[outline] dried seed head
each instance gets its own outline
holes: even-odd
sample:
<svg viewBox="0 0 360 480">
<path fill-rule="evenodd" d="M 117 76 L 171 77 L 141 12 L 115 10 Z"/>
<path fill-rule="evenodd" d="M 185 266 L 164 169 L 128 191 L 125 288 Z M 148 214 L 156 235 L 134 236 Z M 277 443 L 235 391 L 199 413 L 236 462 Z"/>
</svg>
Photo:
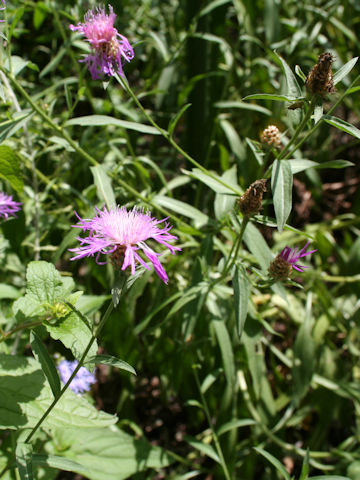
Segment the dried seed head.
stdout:
<svg viewBox="0 0 360 480">
<path fill-rule="evenodd" d="M 305 84 L 308 91 L 312 94 L 318 94 L 324 96 L 328 93 L 334 93 L 336 90 L 333 82 L 332 65 L 334 58 L 331 53 L 327 52 L 320 55 L 317 63 L 312 69 L 307 77 Z"/>
<path fill-rule="evenodd" d="M 285 279 L 289 278 L 292 272 L 292 265 L 285 260 L 282 256 L 281 254 L 278 254 L 272 262 L 270 263 L 269 270 L 268 270 L 271 277 L 275 279 Z"/>
<path fill-rule="evenodd" d="M 275 148 L 279 146 L 281 142 L 281 134 L 277 126 L 273 125 L 270 125 L 261 133 L 260 138 L 261 142 L 271 147 L 275 147 Z"/>
<path fill-rule="evenodd" d="M 248 216 L 257 214 L 261 210 L 262 206 L 263 195 L 266 190 L 266 179 L 260 179 L 253 182 L 243 195 L 239 198 L 238 203 L 238 207 L 242 214 Z"/>
</svg>

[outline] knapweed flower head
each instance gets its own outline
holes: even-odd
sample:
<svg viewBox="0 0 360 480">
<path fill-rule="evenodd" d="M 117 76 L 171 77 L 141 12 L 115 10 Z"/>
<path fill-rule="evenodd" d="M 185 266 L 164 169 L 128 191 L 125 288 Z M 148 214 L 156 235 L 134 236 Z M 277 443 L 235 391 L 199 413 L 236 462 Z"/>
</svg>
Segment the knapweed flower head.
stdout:
<svg viewBox="0 0 360 480">
<path fill-rule="evenodd" d="M 8 195 L 2 192 L 0 192 L 0 217 L 7 219 L 10 215 L 16 217 L 16 213 L 20 210 L 21 203 L 19 202 L 14 201 L 11 195 Z"/>
<path fill-rule="evenodd" d="M 242 214 L 248 216 L 254 215 L 259 213 L 262 207 L 263 195 L 266 191 L 266 187 L 267 179 L 259 179 L 252 183 L 246 191 L 238 200 L 237 205 Z"/>
<path fill-rule="evenodd" d="M 134 52 L 127 38 L 119 33 L 114 26 L 116 15 L 113 11 L 113 9 L 109 4 L 109 14 L 106 14 L 104 7 L 98 7 L 94 10 L 88 11 L 84 17 L 84 23 L 78 23 L 78 26 L 70 25 L 69 28 L 73 31 L 78 31 L 84 35 L 92 48 L 92 53 L 80 61 L 86 62 L 93 79 L 97 79 L 104 75 L 113 76 L 117 73 L 123 77 L 123 62 L 132 60 L 134 56 Z"/>
<path fill-rule="evenodd" d="M 313 67 L 306 79 L 305 85 L 308 91 L 312 94 L 316 94 L 324 96 L 328 93 L 333 93 L 336 91 L 333 80 L 332 65 L 334 61 L 334 58 L 332 54 L 327 51 L 319 56 L 317 64 Z"/>
<path fill-rule="evenodd" d="M 72 390 L 77 394 L 81 394 L 90 390 L 92 384 L 96 383 L 95 375 L 89 372 L 85 367 L 81 367 L 68 387 Z M 74 360 L 74 361 L 63 360 L 57 366 L 59 373 L 61 381 L 65 384 L 69 379 L 75 369 L 78 365 L 78 361 Z"/>
<path fill-rule="evenodd" d="M 131 274 L 135 274 L 136 264 L 140 264 L 149 270 L 149 266 L 139 252 L 143 254 L 153 265 L 158 276 L 167 284 L 168 277 L 158 258 L 160 254 L 155 252 L 146 242 L 151 239 L 169 249 L 172 254 L 181 249 L 168 243 L 178 238 L 169 233 L 172 227 L 166 222 L 167 218 L 159 220 L 151 216 L 150 212 L 135 207 L 129 211 L 124 207 L 117 207 L 109 209 L 105 207 L 101 210 L 96 208 L 94 217 L 90 219 L 82 219 L 75 213 L 79 220 L 78 224 L 73 226 L 89 233 L 86 237 L 76 237 L 82 246 L 69 250 L 75 253 L 73 260 L 95 255 L 98 264 L 103 264 L 107 262 L 98 262 L 101 254 L 108 255 L 114 266 L 123 270 L 130 266 Z M 158 226 L 165 221 L 163 228 Z"/>
<path fill-rule="evenodd" d="M 307 242 L 304 247 L 300 251 L 297 247 L 293 249 L 287 246 L 279 253 L 271 263 L 269 269 L 269 273 L 273 278 L 280 279 L 285 279 L 290 277 L 293 269 L 302 272 L 308 267 L 298 263 L 300 258 L 307 256 L 317 251 L 317 250 L 306 251 L 307 248 L 310 242 Z"/>
</svg>

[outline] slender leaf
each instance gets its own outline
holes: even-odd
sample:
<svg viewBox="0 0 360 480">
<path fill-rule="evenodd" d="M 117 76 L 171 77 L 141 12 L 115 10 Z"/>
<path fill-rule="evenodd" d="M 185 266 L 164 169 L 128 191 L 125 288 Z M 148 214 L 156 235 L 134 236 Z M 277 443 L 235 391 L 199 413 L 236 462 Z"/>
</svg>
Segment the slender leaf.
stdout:
<svg viewBox="0 0 360 480">
<path fill-rule="evenodd" d="M 89 126 L 101 126 L 114 125 L 129 130 L 137 131 L 143 133 L 155 135 L 159 135 L 160 133 L 155 127 L 139 123 L 132 122 L 116 119 L 116 118 L 104 115 L 88 115 L 90 116 L 85 116 L 74 118 L 65 123 L 68 126 L 72 125 Z"/>
<path fill-rule="evenodd" d="M 275 160 L 272 171 L 271 185 L 273 196 L 274 207 L 278 229 L 281 232 L 288 218 L 292 208 L 292 191 L 293 179 L 290 164 L 286 161 L 281 161 Z"/>
<path fill-rule="evenodd" d="M 248 426 L 256 425 L 256 421 L 252 419 L 236 419 L 221 425 L 217 432 L 218 436 L 219 436 L 232 430 L 235 429 Z"/>
<path fill-rule="evenodd" d="M 229 385 L 233 388 L 235 384 L 235 377 L 236 373 L 235 368 L 235 362 L 233 350 L 232 345 L 228 331 L 225 324 L 222 320 L 213 320 L 211 323 L 214 328 L 221 352 L 225 376 Z"/>
<path fill-rule="evenodd" d="M 288 91 L 288 96 L 297 98 L 302 97 L 302 91 L 300 87 L 294 74 L 289 66 L 286 62 L 281 56 L 276 53 L 276 55 L 280 61 L 282 65 L 285 75 L 287 83 Z"/>
<path fill-rule="evenodd" d="M 136 375 L 136 372 L 134 368 L 126 362 L 117 358 L 113 356 L 107 355 L 97 355 L 92 357 L 87 361 L 91 364 L 102 364 L 107 365 L 123 370 L 127 371 L 135 375 Z"/>
<path fill-rule="evenodd" d="M 40 339 L 33 330 L 30 334 L 30 343 L 35 357 L 39 362 L 52 390 L 54 397 L 56 398 L 60 395 L 61 386 L 59 377 L 58 372 L 51 357 L 46 349 Z"/>
<path fill-rule="evenodd" d="M 189 107 L 190 109 L 191 103 L 188 103 L 184 105 L 169 123 L 168 130 L 169 135 L 173 135 L 172 134 L 178 123 L 180 119 L 186 111 L 187 111 Z"/>
<path fill-rule="evenodd" d="M 339 118 L 332 116 L 328 115 L 324 115 L 323 118 L 327 123 L 351 135 L 352 135 L 358 139 L 360 139 L 360 130 L 351 124 Z"/>
<path fill-rule="evenodd" d="M 287 480 L 291 480 L 289 473 L 287 471 L 282 463 L 272 455 L 268 452 L 259 447 L 254 447 L 254 451 L 255 450 L 267 459 L 276 469 L 281 475 L 281 476 Z"/>
<path fill-rule="evenodd" d="M 90 167 L 92 173 L 94 178 L 94 182 L 97 188 L 98 196 L 100 200 L 105 202 L 108 208 L 114 208 L 116 205 L 116 201 L 114 193 L 112 188 L 111 181 L 104 169 L 103 165 L 94 166 Z"/>
<path fill-rule="evenodd" d="M 355 65 L 356 64 L 359 57 L 355 57 L 349 61 L 345 64 L 335 73 L 333 77 L 333 81 L 334 85 L 335 85 L 341 81 L 346 75 L 348 75 Z"/>
<path fill-rule="evenodd" d="M 198 450 L 202 453 L 216 461 L 217 463 L 221 463 L 220 459 L 218 455 L 212 446 L 201 442 L 190 437 L 191 436 L 185 435 L 184 440 L 188 443 L 194 448 Z"/>
<path fill-rule="evenodd" d="M 273 113 L 268 109 L 263 107 L 255 104 L 250 104 L 238 101 L 222 101 L 214 104 L 215 107 L 223 109 L 234 108 L 246 110 L 256 111 L 260 113 L 262 113 L 268 116 L 269 116 Z M 244 100 L 249 98 L 250 96 L 244 98 Z"/>
<path fill-rule="evenodd" d="M 249 300 L 250 292 L 250 285 L 247 274 L 245 269 L 242 265 L 238 264 L 235 269 L 232 281 L 234 293 L 235 310 L 236 320 L 236 324 L 237 332 L 240 339 L 241 337 L 247 316 Z"/>
</svg>

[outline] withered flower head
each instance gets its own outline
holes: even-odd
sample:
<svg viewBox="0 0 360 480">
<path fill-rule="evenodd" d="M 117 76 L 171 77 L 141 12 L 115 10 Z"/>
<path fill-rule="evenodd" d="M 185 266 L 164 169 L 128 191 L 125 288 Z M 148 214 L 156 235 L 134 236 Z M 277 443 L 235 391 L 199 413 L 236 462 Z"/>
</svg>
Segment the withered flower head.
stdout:
<svg viewBox="0 0 360 480">
<path fill-rule="evenodd" d="M 264 129 L 260 136 L 260 139 L 262 143 L 269 146 L 270 147 L 275 147 L 275 148 L 279 146 L 281 142 L 281 134 L 277 126 L 273 125 L 269 125 L 268 127 Z"/>
<path fill-rule="evenodd" d="M 263 195 L 266 190 L 266 179 L 259 179 L 252 183 L 243 195 L 239 198 L 238 203 L 238 207 L 243 215 L 249 216 L 257 214 L 261 210 L 262 206 Z"/>
<path fill-rule="evenodd" d="M 333 82 L 332 65 L 334 58 L 332 54 L 328 52 L 321 54 L 318 58 L 318 62 L 312 69 L 307 77 L 305 84 L 308 91 L 312 94 L 318 94 L 324 96 L 329 93 L 334 93 L 336 90 Z"/>
</svg>

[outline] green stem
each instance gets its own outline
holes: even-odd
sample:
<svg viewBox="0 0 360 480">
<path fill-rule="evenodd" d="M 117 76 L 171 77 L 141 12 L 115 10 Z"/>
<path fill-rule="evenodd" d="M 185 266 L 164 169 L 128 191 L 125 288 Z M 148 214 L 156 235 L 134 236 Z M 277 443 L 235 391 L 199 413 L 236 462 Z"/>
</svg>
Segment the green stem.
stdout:
<svg viewBox="0 0 360 480">
<path fill-rule="evenodd" d="M 2 334 L 2 336 L 0 339 L 0 343 L 6 340 L 7 339 L 13 334 L 19 331 L 24 330 L 28 328 L 31 328 L 36 327 L 42 325 L 43 322 L 41 321 L 33 321 L 35 322 L 31 322 L 20 325 L 15 328 L 14 329 Z"/>
<path fill-rule="evenodd" d="M 237 195 L 243 194 L 236 188 L 228 184 L 220 179 L 220 178 L 213 174 L 199 163 L 178 145 L 174 140 L 171 135 L 157 124 L 147 112 L 130 87 L 126 80 L 116 74 L 115 78 L 131 97 L 142 112 L 145 117 L 149 122 L 179 153 L 191 163 L 205 174 L 227 189 L 230 190 Z"/>
<path fill-rule="evenodd" d="M 68 380 L 61 390 L 58 396 L 56 397 L 37 423 L 32 429 L 30 433 L 25 440 L 25 443 L 29 443 L 35 433 L 51 412 L 65 392 L 80 369 L 83 365 L 85 361 L 86 357 L 97 337 L 101 331 L 112 311 L 114 307 L 113 302 L 111 301 L 104 315 L 92 336 L 82 356 L 79 361 L 77 366 Z M 125 279 L 123 285 L 123 287 L 125 283 Z"/>
<path fill-rule="evenodd" d="M 315 124 L 313 128 L 309 130 L 305 136 L 301 139 L 289 153 L 286 157 L 286 158 L 290 158 L 294 153 L 297 150 L 301 147 L 303 143 L 307 141 L 308 139 L 316 130 L 322 123 L 324 121 L 323 118 L 319 118 L 321 119 Z M 357 82 L 360 78 L 360 75 L 358 75 L 348 88 L 340 97 L 335 104 L 331 107 L 327 113 L 327 115 L 330 115 L 338 106 L 348 94 L 350 90 Z"/>
<path fill-rule="evenodd" d="M 194 373 L 197 386 L 198 387 L 202 403 L 208 423 L 213 437 L 216 450 L 219 457 L 220 461 L 226 480 L 231 480 L 230 474 L 228 470 L 219 440 L 217 435 L 213 427 L 210 414 L 206 400 L 204 395 L 202 391 L 197 371 L 197 367 L 196 364 L 193 368 Z"/>
<path fill-rule="evenodd" d="M 235 244 L 234 252 L 233 256 L 231 251 L 228 258 L 227 265 L 225 265 L 224 269 L 220 278 L 218 279 L 219 281 L 226 277 L 226 276 L 236 261 L 238 254 L 239 250 L 241 246 L 244 233 L 250 219 L 250 217 L 244 215 L 241 225 L 240 231 L 238 235 Z"/>
<path fill-rule="evenodd" d="M 314 95 L 311 99 L 310 104 L 302 120 L 296 129 L 294 134 L 290 140 L 284 148 L 280 153 L 278 157 L 278 161 L 284 158 L 289 158 L 286 154 L 294 143 L 300 134 L 302 132 L 308 121 L 310 119 L 315 107 L 317 97 Z"/>
<path fill-rule="evenodd" d="M 92 165 L 96 166 L 100 165 L 95 158 L 90 155 L 75 142 L 64 129 L 58 126 L 32 99 L 19 83 L 14 76 L 9 73 L 4 67 L 0 65 L 0 71 L 4 73 L 14 86 L 16 89 L 25 99 L 30 105 L 35 112 L 37 112 L 42 119 L 74 148 L 75 151 Z M 124 188 L 125 190 L 136 198 L 156 209 L 166 216 L 174 219 L 179 224 L 186 226 L 188 224 L 170 212 L 160 206 L 155 204 L 150 200 L 143 196 L 139 192 L 129 185 L 129 183 L 116 176 L 116 182 Z"/>
</svg>

